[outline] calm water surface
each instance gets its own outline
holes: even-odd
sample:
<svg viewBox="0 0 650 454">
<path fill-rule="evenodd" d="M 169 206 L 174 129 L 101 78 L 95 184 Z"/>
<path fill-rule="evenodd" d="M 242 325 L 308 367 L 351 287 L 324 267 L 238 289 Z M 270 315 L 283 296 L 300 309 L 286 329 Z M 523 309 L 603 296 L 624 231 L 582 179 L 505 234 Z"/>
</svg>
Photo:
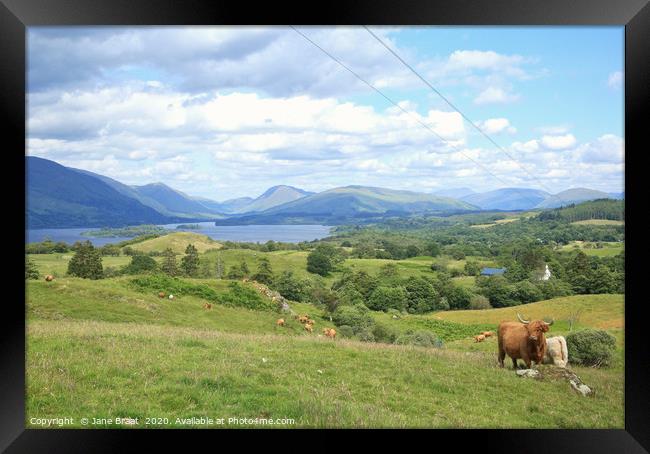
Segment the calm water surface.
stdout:
<svg viewBox="0 0 650 454">
<path fill-rule="evenodd" d="M 226 241 L 255 242 L 263 243 L 270 240 L 294 243 L 313 240 L 323 238 L 329 235 L 331 227 L 320 225 L 256 225 L 234 226 L 216 226 L 211 222 L 190 223 L 198 224 L 201 228 L 197 230 L 181 229 L 176 229 L 179 224 L 160 225 L 173 231 L 190 231 L 206 235 L 216 240 Z M 98 230 L 97 228 L 69 228 L 65 229 L 31 229 L 26 231 L 26 243 L 43 241 L 46 237 L 54 241 L 63 241 L 70 244 L 79 241 L 90 240 L 96 247 L 111 243 L 115 243 L 129 239 L 125 237 L 95 238 L 81 235 L 82 232 Z"/>
</svg>

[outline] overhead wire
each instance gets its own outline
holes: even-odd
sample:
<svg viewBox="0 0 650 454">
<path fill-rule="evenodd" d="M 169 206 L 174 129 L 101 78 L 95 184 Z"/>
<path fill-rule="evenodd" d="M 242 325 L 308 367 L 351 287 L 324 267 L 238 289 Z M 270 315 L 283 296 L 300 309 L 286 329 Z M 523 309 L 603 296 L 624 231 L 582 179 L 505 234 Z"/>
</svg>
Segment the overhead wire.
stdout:
<svg viewBox="0 0 650 454">
<path fill-rule="evenodd" d="M 428 125 L 411 112 L 405 109 L 395 101 L 365 79 L 340 60 L 299 30 L 294 25 L 289 25 L 293 30 L 331 59 L 345 69 L 362 82 L 400 110 L 414 119 L 422 126 L 436 136 L 442 142 L 456 148 L 459 153 L 466 158 L 482 169 L 488 174 L 508 187 L 506 182 L 482 164 L 463 152 L 463 150 L 444 138 Z M 525 199 L 534 205 L 538 204 L 524 194 L 517 188 L 512 188 Z"/>
</svg>

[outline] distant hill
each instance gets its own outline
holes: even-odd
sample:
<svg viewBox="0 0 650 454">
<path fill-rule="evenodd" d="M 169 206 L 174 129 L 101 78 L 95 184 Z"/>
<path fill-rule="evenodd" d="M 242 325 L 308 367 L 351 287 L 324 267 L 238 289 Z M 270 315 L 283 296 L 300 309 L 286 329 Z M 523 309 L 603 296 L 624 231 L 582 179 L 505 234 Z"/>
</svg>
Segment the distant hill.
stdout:
<svg viewBox="0 0 650 454">
<path fill-rule="evenodd" d="M 261 213 L 245 215 L 224 220 L 217 221 L 218 225 L 230 225 L 258 223 L 265 223 L 276 224 L 288 222 L 339 224 L 357 219 L 370 218 L 386 215 L 392 215 L 396 216 L 429 211 L 472 210 L 476 208 L 468 203 L 452 199 L 423 193 L 372 187 L 352 186 L 333 189 L 310 195 L 288 203 L 271 208 Z"/>
<path fill-rule="evenodd" d="M 194 199 L 198 201 L 203 205 L 215 212 L 226 214 L 236 213 L 254 201 L 254 199 L 250 197 L 244 197 L 232 199 L 227 200 L 222 202 L 218 202 L 211 200 L 198 197 Z"/>
<path fill-rule="evenodd" d="M 134 186 L 132 187 L 139 195 L 153 200 L 162 206 L 169 212 L 177 214 L 191 215 L 193 217 L 201 216 L 208 218 L 213 218 L 216 213 L 212 210 L 197 200 L 189 196 L 162 183 L 154 183 L 141 186 Z"/>
<path fill-rule="evenodd" d="M 540 203 L 544 201 L 551 194 L 541 190 L 521 188 L 505 188 L 482 193 L 471 194 L 461 198 L 461 200 L 476 206 L 484 210 L 523 210 L 535 208 Z"/>
<path fill-rule="evenodd" d="M 558 207 L 590 200 L 603 199 L 610 198 L 609 194 L 604 192 L 585 188 L 574 188 L 572 189 L 566 190 L 549 197 L 537 205 L 537 208 L 554 208 Z"/>
<path fill-rule="evenodd" d="M 27 228 L 103 227 L 115 227 L 138 224 L 160 224 L 173 222 L 177 219 L 168 217 L 117 190 L 99 178 L 63 166 L 52 161 L 36 157 L 26 156 L 27 204 Z"/>
<path fill-rule="evenodd" d="M 257 198 L 245 197 L 231 199 L 221 202 L 198 198 L 193 198 L 215 213 L 234 214 L 261 212 L 269 209 L 307 196 L 313 193 L 295 187 L 284 185 L 278 185 L 270 188 Z"/>
<path fill-rule="evenodd" d="M 462 188 L 456 188 L 444 189 L 433 192 L 433 194 L 442 197 L 447 197 L 459 199 L 463 197 L 468 196 L 476 193 L 472 189 L 464 187 Z"/>
<path fill-rule="evenodd" d="M 162 214 L 168 216 L 182 215 L 182 213 L 174 213 L 166 209 L 164 205 L 152 198 L 141 194 L 133 187 L 129 186 L 111 178 L 82 169 L 70 168 L 71 170 L 92 176 L 104 182 L 119 192 L 126 196 L 137 200 L 141 203 L 152 208 Z"/>
<path fill-rule="evenodd" d="M 261 195 L 248 204 L 241 207 L 237 212 L 241 213 L 261 212 L 308 196 L 314 194 L 291 186 L 279 185 L 270 188 Z"/>
</svg>

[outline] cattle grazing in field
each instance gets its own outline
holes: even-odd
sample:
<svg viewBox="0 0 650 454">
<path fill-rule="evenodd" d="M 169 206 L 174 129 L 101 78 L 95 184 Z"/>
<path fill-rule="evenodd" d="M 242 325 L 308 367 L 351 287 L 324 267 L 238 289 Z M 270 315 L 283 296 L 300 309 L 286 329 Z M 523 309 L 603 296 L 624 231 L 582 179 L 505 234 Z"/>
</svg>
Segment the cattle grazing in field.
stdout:
<svg viewBox="0 0 650 454">
<path fill-rule="evenodd" d="M 45 278 L 46 281 L 49 282 L 53 281 L 54 280 L 54 276 L 52 275 L 46 275 Z"/>
<path fill-rule="evenodd" d="M 282 318 L 281 318 L 277 320 L 276 323 L 277 326 L 285 326 L 285 320 Z"/>
<path fill-rule="evenodd" d="M 332 328 L 325 328 L 324 327 L 323 332 L 327 338 L 328 337 L 334 339 L 336 336 L 336 330 Z"/>
<path fill-rule="evenodd" d="M 480 333 L 487 338 L 488 337 L 494 336 L 492 335 L 495 334 L 491 331 L 487 331 Z"/>
<path fill-rule="evenodd" d="M 310 319 L 308 315 L 300 315 L 298 318 L 299 322 L 302 324 L 303 324 L 307 323 Z"/>
<path fill-rule="evenodd" d="M 165 296 L 165 292 L 161 291 L 160 291 L 158 295 L 160 298 L 164 298 Z"/>
<path fill-rule="evenodd" d="M 517 369 L 517 360 L 521 358 L 529 369 L 533 361 L 537 364 L 541 364 L 546 352 L 546 340 L 544 334 L 554 322 L 546 322 L 542 320 L 524 320 L 518 313 L 517 315 L 519 322 L 504 321 L 499 324 L 498 331 L 498 361 L 500 367 L 504 367 L 504 361 L 506 354 L 512 359 L 514 368 Z"/>
<path fill-rule="evenodd" d="M 312 333 L 313 331 L 313 326 L 310 324 L 305 324 L 304 329 L 309 332 Z"/>
<path fill-rule="evenodd" d="M 485 340 L 485 336 L 482 334 L 480 335 L 474 336 L 475 343 L 476 342 L 481 342 Z"/>
<path fill-rule="evenodd" d="M 567 366 L 568 360 L 568 351 L 566 341 L 563 336 L 554 336 L 546 339 L 546 353 L 543 362 L 546 364 L 552 364 L 563 368 Z"/>
<path fill-rule="evenodd" d="M 212 304 L 210 303 L 205 303 L 203 306 L 204 309 L 208 310 L 212 309 Z"/>
</svg>

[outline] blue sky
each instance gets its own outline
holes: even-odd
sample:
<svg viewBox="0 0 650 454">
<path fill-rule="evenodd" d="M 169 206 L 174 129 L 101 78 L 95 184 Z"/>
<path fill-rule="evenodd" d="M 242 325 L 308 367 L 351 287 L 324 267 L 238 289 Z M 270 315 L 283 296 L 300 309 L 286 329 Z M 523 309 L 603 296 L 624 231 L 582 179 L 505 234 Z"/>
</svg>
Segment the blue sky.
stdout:
<svg viewBox="0 0 650 454">
<path fill-rule="evenodd" d="M 623 27 L 371 27 L 376 33 L 508 153 L 496 149 L 361 27 L 298 27 L 306 35 L 402 106 L 401 111 L 346 71 L 292 29 L 284 27 L 101 27 L 31 27 L 28 31 L 28 154 L 107 175 L 128 184 L 165 183 L 189 194 L 221 200 L 242 196 L 256 196 L 275 184 L 290 184 L 313 192 L 351 183 L 430 192 L 453 187 L 469 187 L 480 192 L 506 186 L 535 188 L 555 192 L 573 187 L 588 187 L 609 192 L 623 191 L 624 109 L 623 86 L 624 32 Z"/>
</svg>

